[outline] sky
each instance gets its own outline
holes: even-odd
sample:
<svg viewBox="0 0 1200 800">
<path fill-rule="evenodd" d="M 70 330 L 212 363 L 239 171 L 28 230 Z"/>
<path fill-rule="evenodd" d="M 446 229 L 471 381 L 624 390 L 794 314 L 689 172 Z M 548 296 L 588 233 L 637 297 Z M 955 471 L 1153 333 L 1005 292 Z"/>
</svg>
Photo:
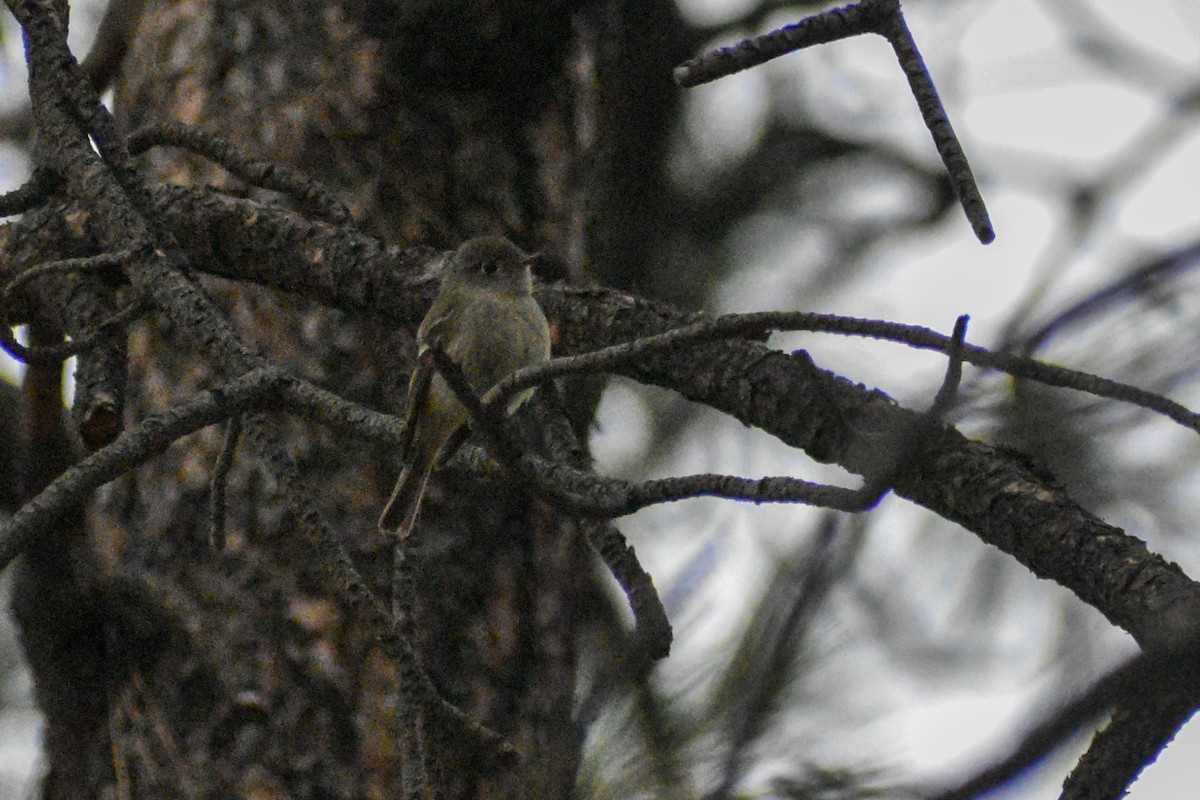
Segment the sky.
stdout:
<svg viewBox="0 0 1200 800">
<path fill-rule="evenodd" d="M 910 0 L 903 7 L 988 202 L 998 239 L 980 247 L 963 218 L 952 216 L 937 230 L 890 245 L 867 259 L 870 291 L 855 282 L 817 297 L 798 296 L 793 276 L 820 262 L 820 239 L 786 218 L 758 218 L 733 235 L 749 269 L 719 292 L 717 310 L 807 309 L 926 325 L 948 332 L 957 313 L 971 313 L 970 340 L 993 344 L 1033 286 L 1042 286 L 1044 308 L 1075 296 L 1138 256 L 1200 235 L 1198 104 L 1174 118 L 1170 97 L 1200 84 L 1200 5 L 1191 0 L 963 0 Z M 764 121 L 764 100 L 769 92 L 794 91 L 795 102 L 870 140 L 884 139 L 916 159 L 937 158 L 890 51 L 880 39 L 858 39 L 790 55 L 767 66 L 689 92 L 686 115 L 695 157 L 721 163 L 754 146 Z M 994 678 L 989 687 L 920 684 L 895 674 L 874 688 L 892 710 L 861 733 L 865 741 L 886 742 L 889 759 L 931 777 L 954 775 L 1013 736 L 1012 725 L 1028 717 L 1038 689 L 1032 669 Z M 741 588 L 758 578 L 777 545 L 764 540 L 763 530 L 799 528 L 803 512 L 702 502 L 638 513 L 624 528 L 663 587 L 712 549 L 742 555 L 719 561 L 713 590 L 732 600 L 713 610 L 689 646 L 699 653 L 735 625 L 751 598 Z M 773 340 L 781 347 L 804 345 L 820 364 L 848 366 L 848 376 L 918 405 L 936 383 L 943 364 L 937 358 L 883 345 L 809 336 Z M 798 474 L 813 480 L 848 480 L 836 470 L 796 461 L 795 453 L 764 439 L 747 440 L 740 426 L 715 422 L 711 438 L 673 454 L 660 469 L 676 474 L 716 468 L 741 474 Z M 604 400 L 594 446 L 601 469 L 618 473 L 645 456 L 638 420 L 652 412 L 640 390 L 617 382 Z M 1195 764 L 1200 748 L 1200 726 L 1191 725 L 1133 787 L 1131 800 L 1163 800 L 1200 780 Z M 1059 190 L 1062 180 L 1103 180 L 1116 187 L 1082 245 L 1057 262 L 1069 216 Z M 36 740 L 27 706 L 0 714 L 0 788 L 21 784 L 20 768 L 35 766 Z M 915 511 L 891 499 L 877 513 L 900 534 L 872 541 L 868 569 L 885 584 L 889 565 L 917 541 Z M 1053 799 L 1083 742 L 998 798 Z M 680 0 L 691 19 L 712 25 L 736 16 L 750 5 L 742 0 Z M 1112 60 L 1082 58 L 1068 44 L 1076 36 L 1122 45 Z M 883 186 L 841 213 L 870 214 L 904 200 Z M 1055 588 L 1029 579 L 1027 621 L 1051 605 Z M 18 186 L 28 165 L 0 153 L 0 189 Z M 841 669 L 887 670 L 880 654 L 853 651 L 858 663 L 838 663 Z M 1023 624 L 1011 633 L 1015 649 L 1045 633 L 1037 624 Z M 21 75 L 4 72 L 0 101 L 19 95 Z M 1103 640 L 1114 662 L 1130 648 L 1115 634 Z M 1068 24 L 1064 13 L 1077 6 L 1089 11 L 1087 25 Z M 688 540 L 659 534 L 665 526 L 688 529 Z M 948 532 L 939 542 L 946 548 L 966 547 Z M 14 376 L 16 367 L 0 356 L 0 372 Z M 1200 557 L 1184 567 L 1200 576 Z"/>
<path fill-rule="evenodd" d="M 958 312 L 971 314 L 970 341 L 995 345 L 1013 314 L 1039 286 L 1042 310 L 1059 306 L 1147 254 L 1200 237 L 1200 128 L 1196 103 L 1180 115 L 1172 98 L 1200 87 L 1200 4 L 1184 0 L 1142 2 L 1037 0 L 950 2 L 909 0 L 905 14 L 982 188 L 998 237 L 982 248 L 961 216 L 951 215 L 941 227 L 867 256 L 863 281 L 852 281 L 814 298 L 796 275 L 817 267 L 824 252 L 818 230 L 764 214 L 733 235 L 748 267 L 723 287 L 716 310 L 802 309 L 920 324 L 948 333 Z M 931 779 L 954 777 L 993 754 L 1045 706 L 1037 659 L 1054 644 L 1048 639 L 1063 591 L 1026 575 L 1025 604 L 1008 624 L 1013 669 L 984 683 L 920 682 L 889 670 L 878 654 L 854 647 L 834 657 L 835 669 L 868 671 L 878 683 L 863 690 L 890 711 L 852 740 L 829 746 L 834 759 L 863 745 L 901 769 L 910 768 Z M 764 67 L 691 91 L 686 116 L 695 145 L 688 155 L 721 163 L 753 147 L 765 123 L 765 98 L 771 93 L 794 91 L 797 103 L 866 139 L 888 141 L 913 157 L 932 163 L 937 157 L 887 44 L 876 38 L 841 42 L 785 56 Z M 698 558 L 706 547 L 739 555 L 717 560 L 704 631 L 695 637 L 715 642 L 737 625 L 782 531 L 802 528 L 803 510 L 699 502 L 703 511 L 647 510 L 623 525 L 659 585 L 668 585 L 690 540 Z M 818 363 L 922 408 L 939 380 L 944 361 L 891 345 L 812 335 L 773 337 L 780 348 L 804 346 Z M 786 474 L 853 485 L 845 476 L 716 419 L 705 419 L 710 435 L 658 466 L 655 475 L 715 471 L 747 475 Z M 651 413 L 640 389 L 618 383 L 604 399 L 595 449 L 600 469 L 621 471 L 645 456 L 638 415 Z M 895 578 L 893 565 L 927 543 L 914 507 L 890 499 L 874 514 L 887 535 L 873 538 L 865 570 L 882 585 Z M 1131 800 L 1172 799 L 1196 783 L 1200 726 L 1191 725 L 1131 788 Z M 1053 799 L 1087 741 L 1086 736 L 995 798 Z M 1061 188 L 1065 180 L 1111 187 L 1094 226 L 1075 242 Z M 1151 421 L 1138 435 L 1157 462 L 1194 446 L 1168 424 Z M 751 4 L 738 0 L 685 0 L 680 4 L 692 19 L 712 26 L 737 16 Z M 1087 621 L 1109 665 L 1134 652 L 1129 638 L 1094 618 Z M 939 602 L 935 595 L 959 591 L 951 576 L 928 571 L 930 607 Z M 867 214 L 900 201 L 883 186 L 851 213 Z M 1199 575 L 1198 553 L 1184 548 L 1166 553 Z M 936 541 L 949 553 L 972 547 L 952 530 Z M 1138 523 L 1149 516 L 1134 508 L 1116 522 L 1139 534 Z M 1099 57 L 1083 59 L 1070 43 L 1084 37 Z M 678 538 L 662 533 L 674 524 L 687 532 Z M 795 21 L 782 15 L 765 29 Z"/>
</svg>

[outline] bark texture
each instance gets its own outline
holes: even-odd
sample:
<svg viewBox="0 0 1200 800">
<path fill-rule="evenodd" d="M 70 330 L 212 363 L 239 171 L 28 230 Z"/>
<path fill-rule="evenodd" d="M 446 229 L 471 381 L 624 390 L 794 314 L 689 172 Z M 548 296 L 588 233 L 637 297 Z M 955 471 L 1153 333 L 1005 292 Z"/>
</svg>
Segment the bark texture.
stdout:
<svg viewBox="0 0 1200 800">
<path fill-rule="evenodd" d="M 641 259 L 652 222 L 635 213 L 605 225 L 596 222 L 597 188 L 619 177 L 623 202 L 636 209 L 653 200 L 672 102 L 645 105 L 629 93 L 651 80 L 670 95 L 668 52 L 654 51 L 661 71 L 649 78 L 609 26 L 625 26 L 624 12 L 589 3 L 253 2 L 145 0 L 116 73 L 115 115 L 125 131 L 175 119 L 218 132 L 252 156 L 301 168 L 340 192 L 363 228 L 395 244 L 447 248 L 470 236 L 497 232 L 548 254 L 551 267 L 581 279 L 598 240 L 621 245 L 625 265 Z M 61 544 L 31 552 L 15 601 L 48 719 L 47 798 L 118 796 L 391 797 L 399 793 L 396 670 L 350 600 L 318 571 L 265 468 L 242 447 L 229 474 L 225 549 L 216 554 L 207 546 L 209 479 L 222 444 L 222 429 L 208 428 L 106 488 Z M 518 766 L 501 769 L 464 735 L 426 731 L 429 766 L 449 797 L 566 797 L 572 789 L 582 736 L 571 721 L 580 598 L 591 565 L 575 523 L 530 502 L 514 488 L 459 479 L 454 485 L 434 482 L 416 549 L 414 629 L 421 661 L 445 696 L 508 738 L 523 756 Z M 409 372 L 413 316 L 346 315 L 294 297 L 203 277 L 199 282 L 251 348 L 282 367 L 375 408 L 399 409 Z M 306 425 L 284 423 L 287 447 L 368 584 L 386 598 L 392 547 L 373 524 L 397 468 L 392 452 L 354 446 Z M 151 321 L 136 325 L 128 339 L 127 427 L 212 385 L 221 376 L 200 357 L 194 332 Z M 157 176 L 173 184 L 241 189 L 221 167 L 167 147 L 148 154 Z M 648 132 L 658 149 L 633 148 L 630 129 Z M 576 419 L 585 420 L 594 392 L 574 397 Z M 610 155 L 621 149 L 643 153 L 636 165 Z M 670 4 L 648 4 L 669 21 Z"/>
</svg>

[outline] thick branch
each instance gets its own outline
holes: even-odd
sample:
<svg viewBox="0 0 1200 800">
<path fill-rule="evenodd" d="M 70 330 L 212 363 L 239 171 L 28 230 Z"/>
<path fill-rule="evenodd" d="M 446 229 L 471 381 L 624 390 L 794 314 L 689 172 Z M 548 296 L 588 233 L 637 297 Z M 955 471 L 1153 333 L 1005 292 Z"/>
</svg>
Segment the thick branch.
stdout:
<svg viewBox="0 0 1200 800">
<path fill-rule="evenodd" d="M 1152 650 L 1189 638 L 1200 617 L 1200 590 L 1179 568 L 1148 552 L 1143 543 L 1083 510 L 1063 488 L 1013 454 L 966 438 L 952 428 L 943 428 L 931 442 L 921 468 L 898 474 L 894 487 L 899 494 L 960 524 L 1019 560 L 1036 574 L 1064 585 Z M 158 219 L 171 229 L 193 264 L 220 275 L 298 293 L 344 310 L 388 314 L 399 324 L 415 325 L 426 308 L 416 289 L 429 283 L 422 272 L 432 261 L 429 251 L 390 251 L 371 238 L 247 201 L 234 200 L 199 190 L 171 188 L 154 192 Z M 821 461 L 837 463 L 860 474 L 871 474 L 917 421 L 917 413 L 900 407 L 884 394 L 868 390 L 815 367 L 803 353 L 786 354 L 745 339 L 728 339 L 689 347 L 685 359 L 677 351 L 651 352 L 617 370 L 635 379 L 673 389 L 763 429 Z M 557 353 L 578 354 L 695 323 L 699 318 L 613 290 L 543 290 L 538 297 L 555 325 Z M 963 360 L 976 360 L 969 347 Z"/>
</svg>

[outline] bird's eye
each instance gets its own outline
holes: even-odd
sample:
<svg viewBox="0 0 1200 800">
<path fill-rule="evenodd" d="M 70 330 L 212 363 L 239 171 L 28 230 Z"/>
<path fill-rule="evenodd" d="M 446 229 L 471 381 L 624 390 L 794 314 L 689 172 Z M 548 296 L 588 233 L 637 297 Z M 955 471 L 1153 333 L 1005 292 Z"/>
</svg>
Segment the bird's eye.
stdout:
<svg viewBox="0 0 1200 800">
<path fill-rule="evenodd" d="M 483 273 L 489 275 L 494 274 L 497 270 L 497 263 L 492 260 L 486 260 L 482 263 L 481 268 Z"/>
</svg>

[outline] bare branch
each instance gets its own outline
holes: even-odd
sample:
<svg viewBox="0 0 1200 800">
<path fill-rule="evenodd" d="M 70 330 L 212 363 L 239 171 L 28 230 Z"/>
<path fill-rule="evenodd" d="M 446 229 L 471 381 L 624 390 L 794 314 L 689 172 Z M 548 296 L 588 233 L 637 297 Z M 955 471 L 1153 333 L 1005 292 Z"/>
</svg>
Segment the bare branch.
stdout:
<svg viewBox="0 0 1200 800">
<path fill-rule="evenodd" d="M 252 185 L 279 192 L 294 198 L 306 207 L 314 209 L 324 218 L 335 224 L 350 224 L 353 218 L 345 205 L 326 187 L 296 170 L 273 162 L 256 160 L 245 155 L 234 145 L 217 134 L 175 121 L 143 127 L 130 136 L 128 145 L 131 153 L 137 155 L 157 146 L 177 146 L 201 155 L 219 164 L 235 176 Z"/>
<path fill-rule="evenodd" d="M 651 577 L 641 565 L 633 548 L 629 547 L 622 533 L 612 523 L 600 522 L 590 527 L 587 532 L 587 539 L 590 545 L 603 560 L 626 595 L 634 616 L 635 626 L 633 646 L 651 660 L 659 660 L 669 655 L 673 637 L 671 625 Z"/>
<path fill-rule="evenodd" d="M 760 65 L 788 53 L 809 47 L 867 33 L 877 32 L 886 17 L 898 12 L 898 0 L 866 0 L 809 16 L 798 22 L 757 37 L 709 52 L 692 59 L 677 67 L 674 72 L 675 81 L 682 87 L 689 88 L 719 79 Z"/>
<path fill-rule="evenodd" d="M 267 398 L 278 390 L 285 379 L 282 372 L 271 368 L 255 370 L 216 389 L 204 392 L 168 411 L 147 418 L 113 442 L 67 470 L 15 513 L 0 529 L 0 570 L 8 565 L 27 545 L 31 539 L 43 533 L 71 508 L 83 503 L 92 491 L 163 451 L 178 439 L 236 413 L 247 411 L 265 402 Z"/>
<path fill-rule="evenodd" d="M 1193 647 L 1185 647 L 1176 653 L 1157 657 L 1136 656 L 1101 677 L 1085 692 L 1068 702 L 1028 732 L 1009 754 L 955 787 L 928 795 L 933 800 L 971 800 L 1012 780 L 1055 749 L 1078 730 L 1115 705 L 1144 705 L 1157 708 L 1162 697 L 1168 697 L 1175 706 L 1181 706 L 1172 696 L 1182 693 L 1190 698 L 1190 709 L 1194 709 L 1196 688 L 1192 666 L 1195 662 L 1196 652 Z M 1136 774 L 1125 774 L 1126 782 L 1095 794 L 1089 792 L 1086 797 L 1121 796 Z M 1188 717 L 1177 713 L 1169 724 L 1172 732 Z M 1144 758 L 1138 758 L 1137 767 L 1147 762 Z"/>
<path fill-rule="evenodd" d="M 1118 701 L 1109 720 L 1094 736 L 1088 748 L 1064 783 L 1060 800 L 1092 800 L 1099 797 L 1122 797 L 1146 766 L 1150 765 L 1194 714 L 1198 705 L 1194 682 L 1177 680 L 1175 675 L 1168 681 L 1147 682 L 1125 693 Z"/>
<path fill-rule="evenodd" d="M 42 166 L 36 166 L 31 176 L 23 185 L 16 189 L 0 195 L 0 217 L 22 213 L 44 202 L 56 188 L 61 185 L 61 179 L 52 171 Z"/>
<path fill-rule="evenodd" d="M 47 347 L 27 347 L 19 343 L 13 335 L 8 317 L 15 295 L 21 291 L 28 292 L 27 285 L 45 276 L 63 273 L 94 271 L 119 266 L 131 257 L 133 251 L 127 250 L 119 253 L 104 253 L 88 257 L 72 258 L 35 265 L 19 273 L 5 285 L 0 302 L 0 344 L 13 358 L 26 363 L 34 362 L 47 365 L 58 363 L 103 343 L 112 332 L 126 326 L 145 310 L 145 306 L 137 302 L 131 303 L 88 331 L 75 335 L 69 343 Z"/>
<path fill-rule="evenodd" d="M 130 259 L 134 253 L 131 248 L 113 253 L 101 253 L 93 256 L 65 259 L 43 263 L 22 270 L 5 285 L 3 292 L 5 306 L 11 303 L 14 294 L 25 289 L 28 284 L 48 275 L 67 274 L 74 272 L 97 271 L 104 269 L 119 267 Z"/>
<path fill-rule="evenodd" d="M 214 466 L 210 482 L 210 509 L 209 542 L 214 551 L 224 550 L 226 535 L 226 499 L 228 475 L 233 465 L 236 450 L 242 427 L 242 416 L 238 414 L 230 417 L 227 423 L 224 442 Z"/>
<path fill-rule="evenodd" d="M 302 536 L 319 556 L 316 565 L 340 585 L 352 602 L 367 613 L 376 638 L 396 664 L 401 693 L 407 702 L 418 701 L 476 741 L 487 755 L 503 763 L 511 763 L 517 754 L 511 745 L 500 735 L 444 698 L 420 666 L 411 641 L 396 624 L 387 605 L 380 601 L 354 565 L 350 556 L 313 505 L 312 494 L 285 448 L 273 422 L 257 414 L 247 418 L 246 434 L 271 471 L 277 478 Z"/>
<path fill-rule="evenodd" d="M 45 262 L 21 271 L 5 285 L 0 300 L 0 346 L 19 360 L 55 365 L 71 355 L 80 355 L 72 413 L 84 446 L 91 452 L 112 441 L 123 427 L 122 414 L 127 364 L 125 340 L 120 331 L 146 307 L 134 300 L 118 312 L 105 281 L 90 273 L 116 268 L 132 257 L 132 249 L 119 252 Z M 54 304 L 52 316 L 60 316 L 62 327 L 72 335 L 72 341 L 65 345 L 25 348 L 15 341 L 9 326 L 18 295 L 25 295 L 26 314 L 47 313 L 43 306 Z M 28 285 L 47 276 L 59 276 L 60 280 L 43 292 L 31 293 Z M 64 280 L 60 279 L 76 272 L 84 273 L 86 277 Z"/>
<path fill-rule="evenodd" d="M 552 465 L 524 454 L 504 423 L 503 404 L 489 402 L 486 406 L 475 393 L 458 367 L 436 342 L 427 351 L 441 374 L 471 416 L 472 423 L 483 433 L 491 451 L 521 482 L 535 488 L 554 504 L 576 513 L 603 518 L 624 516 L 651 505 L 700 497 L 715 497 L 761 503 L 799 503 L 849 511 L 862 511 L 878 500 L 878 494 L 820 484 L 783 476 L 752 479 L 720 474 L 700 474 L 651 480 L 634 484 L 618 479 L 606 478 L 559 464 Z"/>
<path fill-rule="evenodd" d="M 725 339 L 763 336 L 772 331 L 811 331 L 892 340 L 915 348 L 950 353 L 955 340 L 925 327 L 807 312 L 755 312 L 727 315 L 573 356 L 566 356 L 517 371 L 493 387 L 483 398 L 486 405 L 499 404 L 516 392 L 545 380 L 583 372 L 614 371 L 623 372 L 625 368 L 648 356 L 672 351 L 683 346 Z M 1055 366 L 1028 358 L 964 344 L 960 360 L 979 366 L 998 369 L 1014 376 L 1032 379 L 1046 385 L 1073 389 L 1097 396 L 1118 400 L 1157 412 L 1192 430 L 1200 432 L 1200 416 L 1181 404 L 1146 390 L 1080 371 Z"/>
<path fill-rule="evenodd" d="M 129 323 L 146 311 L 145 304 L 135 301 L 129 304 L 109 318 L 101 322 L 91 331 L 60 345 L 45 347 L 24 346 L 17 340 L 8 321 L 0 319 L 0 346 L 15 359 L 24 363 L 36 363 L 42 365 L 52 365 L 66 360 L 96 346 L 102 339 L 113 331 L 126 327 Z"/>
<path fill-rule="evenodd" d="M 948 362 L 943 382 L 927 414 L 933 420 L 939 422 L 944 419 L 954 402 L 961 382 L 966 329 L 969 318 L 966 314 L 957 318 L 951 337 L 947 352 Z"/>
<path fill-rule="evenodd" d="M 725 48 L 721 48 L 688 61 L 676 68 L 674 78 L 680 86 L 691 87 L 754 67 L 790 52 L 852 36 L 871 33 L 882 35 L 890 44 L 907 79 L 922 116 L 950 177 L 952 186 L 979 241 L 986 245 L 996 238 L 986 208 L 960 143 L 957 138 L 919 51 L 908 29 L 898 0 L 862 0 L 857 3 L 812 15 L 799 22 Z"/>
<path fill-rule="evenodd" d="M 569 369 L 554 360 L 535 381 L 556 371 L 599 369 L 608 356 L 630 378 L 668 387 L 762 429 L 818 458 L 866 474 L 878 468 L 878 442 L 909 428 L 916 417 L 881 394 L 868 391 L 816 368 L 803 354 L 787 355 L 745 338 L 723 338 L 728 333 L 759 337 L 774 325 L 895 339 L 916 347 L 947 352 L 948 338 L 923 328 L 821 315 L 789 315 L 708 322 L 617 291 L 556 288 L 539 291 L 539 301 L 555 324 L 557 352 L 582 353 L 618 341 L 639 352 L 640 359 L 602 349 L 583 358 L 595 360 Z M 922 472 L 901 479 L 897 492 L 962 524 L 1044 576 L 1057 580 L 1143 641 L 1172 641 L 1186 626 L 1154 624 L 1164 605 L 1187 609 L 1200 598 L 1191 581 L 1131 537 L 1083 512 L 1058 486 L 1014 457 L 947 429 L 940 432 Z M 413 290 L 424 285 L 421 272 L 434 261 L 431 250 L 390 251 L 374 239 L 258 203 L 224 197 L 200 190 L 171 187 L 156 190 L 156 217 L 173 230 L 197 265 L 215 274 L 295 292 L 352 312 L 380 312 L 415 326 L 429 303 Z M 1196 430 L 1197 416 L 1181 405 L 1131 386 L 967 345 L 963 360 L 1044 382 L 1138 403 Z M 206 311 L 192 312 L 191 286 L 173 279 L 158 291 L 163 301 L 180 309 L 171 313 L 181 330 L 195 330 L 199 340 L 220 341 L 222 334 L 206 332 Z M 680 337 L 697 336 L 697 358 L 680 359 L 670 346 L 646 347 L 652 336 L 666 333 Z M 1060 538 L 1028 541 L 1028 530 L 1060 530 Z M 1105 568 L 1088 568 L 1077 558 L 1081 548 L 1088 550 Z M 672 331 L 716 323 L 714 331 Z M 320 411 L 346 423 L 348 411 Z M 585 486 L 595 486 L 595 476 L 587 475 Z"/>
<path fill-rule="evenodd" d="M 348 229 L 334 228 L 259 203 L 222 197 L 201 190 L 172 188 L 159 191 L 157 209 L 200 261 L 200 267 L 227 278 L 254 282 L 280 290 L 296 292 L 339 309 L 391 313 L 416 325 L 426 309 L 413 294 L 420 270 L 435 259 L 434 250 L 388 251 L 377 240 Z M 544 308 L 572 322 L 571 337 L 555 349 L 580 355 L 566 356 L 514 374 L 495 387 L 496 401 L 544 379 L 575 373 L 613 370 L 688 342 L 699 343 L 735 337 L 761 337 L 773 330 L 801 330 L 893 340 L 918 349 L 948 352 L 951 338 L 920 326 L 805 312 L 759 312 L 698 321 L 668 309 L 629 305 L 629 296 L 612 290 L 545 287 L 538 294 Z M 1018 356 L 967 344 L 963 361 L 1057 387 L 1069 388 L 1147 408 L 1193 430 L 1200 430 L 1200 417 L 1182 404 L 1128 384 Z M 577 318 L 595 317 L 596 305 L 607 306 L 606 314 L 630 313 L 648 323 L 632 329 L 588 328 L 574 323 Z M 212 251 L 214 230 L 231 257 Z M 262 228 L 248 228 L 242 222 L 252 215 Z M 312 253 L 322 253 L 319 263 L 314 263 Z"/>
<path fill-rule="evenodd" d="M 984 202 L 961 144 L 953 129 L 925 63 L 909 31 L 897 0 L 895 13 L 887 18 L 879 31 L 891 45 L 906 76 L 923 118 L 950 178 L 951 185 L 978 240 L 983 244 L 988 244 L 995 240 L 995 234 Z"/>
</svg>

